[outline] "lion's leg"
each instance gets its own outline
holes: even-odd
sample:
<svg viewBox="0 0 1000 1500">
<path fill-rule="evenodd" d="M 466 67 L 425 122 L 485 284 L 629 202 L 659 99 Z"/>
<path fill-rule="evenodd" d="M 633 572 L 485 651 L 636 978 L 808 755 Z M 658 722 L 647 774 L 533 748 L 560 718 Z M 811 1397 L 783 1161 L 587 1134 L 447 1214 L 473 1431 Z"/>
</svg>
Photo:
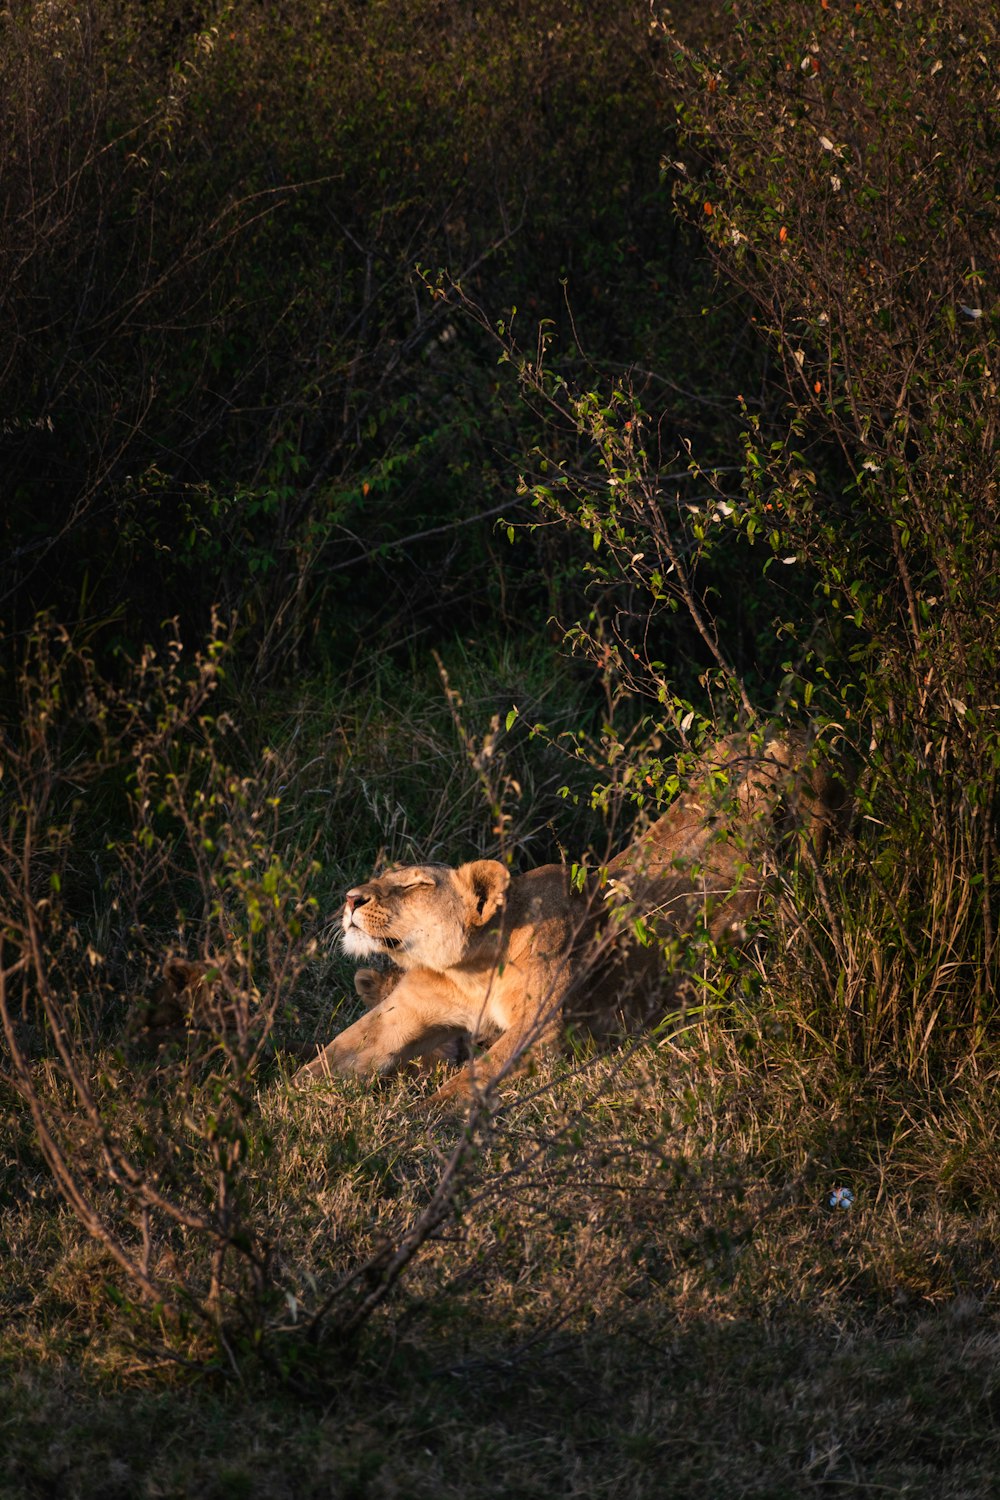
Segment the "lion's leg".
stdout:
<svg viewBox="0 0 1000 1500">
<path fill-rule="evenodd" d="M 437 1090 L 427 1103 L 432 1106 L 438 1102 L 468 1100 L 484 1093 L 502 1076 L 513 1077 L 525 1070 L 527 1053 L 557 1045 L 562 1032 L 563 1004 L 572 980 L 571 969 L 564 955 L 549 966 L 546 983 L 541 987 L 519 993 L 506 991 L 505 1002 L 509 1024 L 500 1036 L 483 1055 L 471 1061 Z"/>
<path fill-rule="evenodd" d="M 469 1029 L 468 1003 L 449 982 L 426 971 L 412 971 L 395 984 L 388 995 L 337 1037 L 295 1075 L 295 1081 L 301 1082 L 311 1077 L 329 1077 L 345 1073 L 389 1073 L 412 1058 L 423 1055 Z"/>
<path fill-rule="evenodd" d="M 295 1075 L 298 1082 L 310 1077 L 327 1077 L 347 1073 L 389 1073 L 420 1049 L 421 1042 L 431 1029 L 419 1014 L 397 1004 L 390 1006 L 382 1002 L 341 1033 L 309 1063 Z"/>
<path fill-rule="evenodd" d="M 401 1056 L 400 1063 L 412 1064 L 415 1071 L 429 1070 L 440 1064 L 452 1065 L 463 1062 L 471 1055 L 468 1034 L 464 1027 L 443 1027 L 430 1032 Z M 356 970 L 354 981 L 355 989 L 367 1010 L 371 1010 L 394 990 L 403 978 L 403 971 L 397 968 L 386 970 L 363 968 Z"/>
<path fill-rule="evenodd" d="M 468 1100 L 486 1092 L 500 1076 L 515 1077 L 527 1067 L 527 1053 L 558 1044 L 561 1031 L 559 1014 L 557 1010 L 547 1015 L 536 1017 L 530 1024 L 515 1026 L 503 1033 L 482 1056 L 473 1060 L 438 1088 L 428 1102 L 431 1106 L 439 1102 Z"/>
</svg>

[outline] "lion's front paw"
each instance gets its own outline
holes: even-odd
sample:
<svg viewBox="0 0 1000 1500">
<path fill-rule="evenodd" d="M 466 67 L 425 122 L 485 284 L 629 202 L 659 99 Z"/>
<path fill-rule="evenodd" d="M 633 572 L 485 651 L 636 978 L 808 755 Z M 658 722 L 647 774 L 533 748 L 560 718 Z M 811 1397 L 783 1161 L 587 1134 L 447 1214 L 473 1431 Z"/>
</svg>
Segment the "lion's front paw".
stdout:
<svg viewBox="0 0 1000 1500">
<path fill-rule="evenodd" d="M 441 1084 L 433 1093 L 414 1103 L 413 1109 L 424 1115 L 464 1112 L 474 1102 L 491 1112 L 497 1105 L 496 1093 L 488 1077 L 473 1067 L 466 1066 Z"/>
<path fill-rule="evenodd" d="M 330 1080 L 333 1075 L 326 1059 L 324 1050 L 319 1052 L 302 1065 L 292 1076 L 290 1081 L 293 1087 L 302 1087 L 319 1080 Z"/>
</svg>

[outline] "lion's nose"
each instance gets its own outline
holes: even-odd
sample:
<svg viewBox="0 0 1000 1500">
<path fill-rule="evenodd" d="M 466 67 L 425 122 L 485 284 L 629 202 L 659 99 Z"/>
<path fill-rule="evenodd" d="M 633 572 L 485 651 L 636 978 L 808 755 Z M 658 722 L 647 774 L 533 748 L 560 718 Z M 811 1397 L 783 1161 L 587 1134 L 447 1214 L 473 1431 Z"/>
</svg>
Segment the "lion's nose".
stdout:
<svg viewBox="0 0 1000 1500">
<path fill-rule="evenodd" d="M 357 908 L 367 903 L 371 899 L 359 890 L 355 889 L 348 892 L 345 899 L 346 910 L 350 915 Z"/>
</svg>

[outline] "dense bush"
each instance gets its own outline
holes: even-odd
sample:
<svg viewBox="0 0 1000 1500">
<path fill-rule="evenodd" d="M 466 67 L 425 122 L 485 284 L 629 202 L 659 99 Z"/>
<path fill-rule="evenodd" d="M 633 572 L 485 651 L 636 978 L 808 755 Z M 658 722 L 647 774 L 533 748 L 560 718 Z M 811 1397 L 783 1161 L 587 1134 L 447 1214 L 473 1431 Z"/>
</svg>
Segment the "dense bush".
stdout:
<svg viewBox="0 0 1000 1500">
<path fill-rule="evenodd" d="M 571 329 L 560 281 L 569 281 L 578 324 L 601 358 L 652 358 L 666 311 L 649 287 L 668 278 L 681 236 L 656 179 L 663 92 L 642 8 L 575 4 L 461 6 L 334 3 L 192 10 L 175 0 L 157 4 L 83 7 L 58 3 L 9 11 L 2 20 L 2 407 L 3 598 L 9 623 L 53 604 L 63 619 L 119 616 L 119 635 L 134 646 L 180 610 L 183 625 L 205 630 L 210 606 L 238 610 L 253 649 L 268 666 L 284 662 L 322 629 L 321 650 L 342 662 L 356 637 L 383 624 L 396 640 L 427 620 L 479 616 L 482 585 L 507 562 L 491 541 L 491 520 L 511 491 L 510 472 L 526 423 L 473 338 L 423 295 L 414 268 L 447 264 L 491 305 L 525 302 Z"/>
<path fill-rule="evenodd" d="M 608 740 L 638 800 L 665 785 L 658 746 L 734 716 L 753 722 L 808 714 L 817 737 L 856 768 L 858 812 L 850 856 L 834 900 L 817 872 L 821 918 L 808 941 L 812 955 L 770 975 L 785 996 L 803 985 L 801 1037 L 822 1033 L 846 1059 L 871 1065 L 884 1058 L 910 1072 L 979 1047 L 992 1015 L 998 965 L 996 836 L 1000 729 L 995 694 L 998 579 L 995 268 L 1000 232 L 990 165 L 998 150 L 994 22 L 978 13 L 930 3 L 891 12 L 752 6 L 711 61 L 679 48 L 669 71 L 681 126 L 681 155 L 665 165 L 682 211 L 704 231 L 723 276 L 744 289 L 784 374 L 763 397 L 744 397 L 743 481 L 735 487 L 695 445 L 674 455 L 663 450 L 664 414 L 644 409 L 627 384 L 609 391 L 568 384 L 554 360 L 523 358 L 503 332 L 531 398 L 543 402 L 563 446 L 572 432 L 593 457 L 589 465 L 548 453 L 535 467 L 530 492 L 542 513 L 591 538 L 594 615 L 571 625 L 571 636 L 618 682 L 620 697 L 651 706 L 646 755 Z"/>
<path fill-rule="evenodd" d="M 684 67 L 675 74 L 690 143 L 712 153 L 691 161 L 681 196 L 704 224 L 725 274 L 747 289 L 783 360 L 789 403 L 788 425 L 767 444 L 761 427 L 749 429 L 746 519 L 773 553 L 772 575 L 789 554 L 815 578 L 810 611 L 789 622 L 783 600 L 773 622 L 792 649 L 786 682 L 789 699 L 849 734 L 863 756 L 859 867 L 844 894 L 844 927 L 830 963 L 831 1031 L 859 1061 L 894 1056 L 904 1067 L 926 1066 L 928 1050 L 974 1049 L 992 1017 L 998 965 L 996 831 L 1000 727 L 995 689 L 998 588 L 996 453 L 997 268 L 1000 218 L 991 168 L 1000 144 L 995 113 L 997 23 L 978 7 L 925 2 L 886 12 L 873 8 L 754 7 L 735 31 L 719 68 Z"/>
</svg>

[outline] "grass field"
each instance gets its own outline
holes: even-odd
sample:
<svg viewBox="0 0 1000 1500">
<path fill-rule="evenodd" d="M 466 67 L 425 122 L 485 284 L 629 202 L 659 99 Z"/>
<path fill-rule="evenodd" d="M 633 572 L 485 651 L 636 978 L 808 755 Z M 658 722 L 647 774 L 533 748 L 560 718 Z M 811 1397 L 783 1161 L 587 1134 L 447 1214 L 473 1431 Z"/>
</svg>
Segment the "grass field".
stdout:
<svg viewBox="0 0 1000 1500">
<path fill-rule="evenodd" d="M 850 921 L 852 841 L 830 863 L 822 893 L 799 871 L 764 928 L 754 963 L 707 997 L 703 1010 L 604 1052 L 568 1048 L 504 1090 L 495 1116 L 439 1118 L 416 1109 L 432 1079 L 288 1087 L 296 1050 L 327 1037 L 353 1014 L 349 963 L 323 946 L 303 965 L 290 1000 L 273 1011 L 275 1051 L 244 1079 L 237 1184 L 241 1218 L 268 1253 L 268 1290 L 258 1296 L 234 1280 L 224 1334 L 205 1321 L 208 1251 L 196 1232 L 159 1220 L 147 1265 L 160 1284 L 180 1288 L 173 1315 L 152 1310 L 55 1188 L 25 1109 L 4 1089 L 0 1297 L 5 1398 L 0 1491 L 5 1497 L 602 1496 L 992 1495 L 996 1490 L 1000 1259 L 995 1061 L 987 1035 L 970 1025 L 940 1032 L 867 977 L 871 945 Z M 314 878 L 321 929 L 350 880 L 379 856 L 456 858 L 506 847 L 523 868 L 600 829 L 584 794 L 594 766 L 559 749 L 560 724 L 580 722 L 584 710 L 543 664 L 479 663 L 451 661 L 451 700 L 429 679 L 408 686 L 374 676 L 333 714 L 318 688 L 268 730 L 281 755 L 285 830 L 273 849 L 318 848 L 326 858 Z M 104 979 L 85 1066 L 113 1137 L 141 1155 L 161 1189 L 189 1211 L 213 1201 L 212 1122 L 224 1076 L 206 1039 L 146 1045 Z M 99 1142 L 46 1064 L 36 1077 L 101 1221 L 133 1245 L 138 1221 L 103 1169 Z M 828 918 L 819 894 L 842 918 L 839 958 L 862 955 L 825 1001 L 820 954 Z M 487 728 L 512 699 L 551 730 L 537 739 Z M 129 938 L 138 975 L 170 933 L 153 924 Z M 130 971 L 106 910 L 93 930 L 122 975 Z M 482 746 L 467 723 L 494 735 L 484 784 Z M 206 911 L 221 890 L 230 904 L 244 887 L 208 887 Z M 853 1204 L 834 1208 L 830 1195 L 846 1186 Z"/>
<path fill-rule="evenodd" d="M 82 1232 L 32 1162 L 27 1140 L 4 1155 L 4 1496 L 761 1495 L 820 1493 L 981 1496 L 995 1493 L 999 1386 L 996 1293 L 1000 1232 L 993 1153 L 994 1090 L 985 1076 L 964 1078 L 951 1098 L 930 1098 L 893 1076 L 850 1079 L 832 1064 L 795 1062 L 765 995 L 736 1024 L 710 1017 L 676 1040 L 545 1067 L 510 1091 L 500 1115 L 474 1129 L 453 1212 L 356 1339 L 329 1329 L 315 1348 L 303 1348 L 286 1316 L 287 1340 L 297 1348 L 283 1385 L 251 1362 L 186 1369 L 181 1344 L 166 1364 L 108 1293 L 123 1289 L 116 1269 Z M 274 1078 L 259 1091 L 260 1124 L 280 1146 L 253 1186 L 306 1320 L 323 1284 L 420 1215 L 464 1124 L 420 1121 L 410 1109 L 421 1083 L 322 1086 L 302 1097 Z M 850 1209 L 829 1206 L 836 1186 L 853 1189 Z"/>
</svg>

